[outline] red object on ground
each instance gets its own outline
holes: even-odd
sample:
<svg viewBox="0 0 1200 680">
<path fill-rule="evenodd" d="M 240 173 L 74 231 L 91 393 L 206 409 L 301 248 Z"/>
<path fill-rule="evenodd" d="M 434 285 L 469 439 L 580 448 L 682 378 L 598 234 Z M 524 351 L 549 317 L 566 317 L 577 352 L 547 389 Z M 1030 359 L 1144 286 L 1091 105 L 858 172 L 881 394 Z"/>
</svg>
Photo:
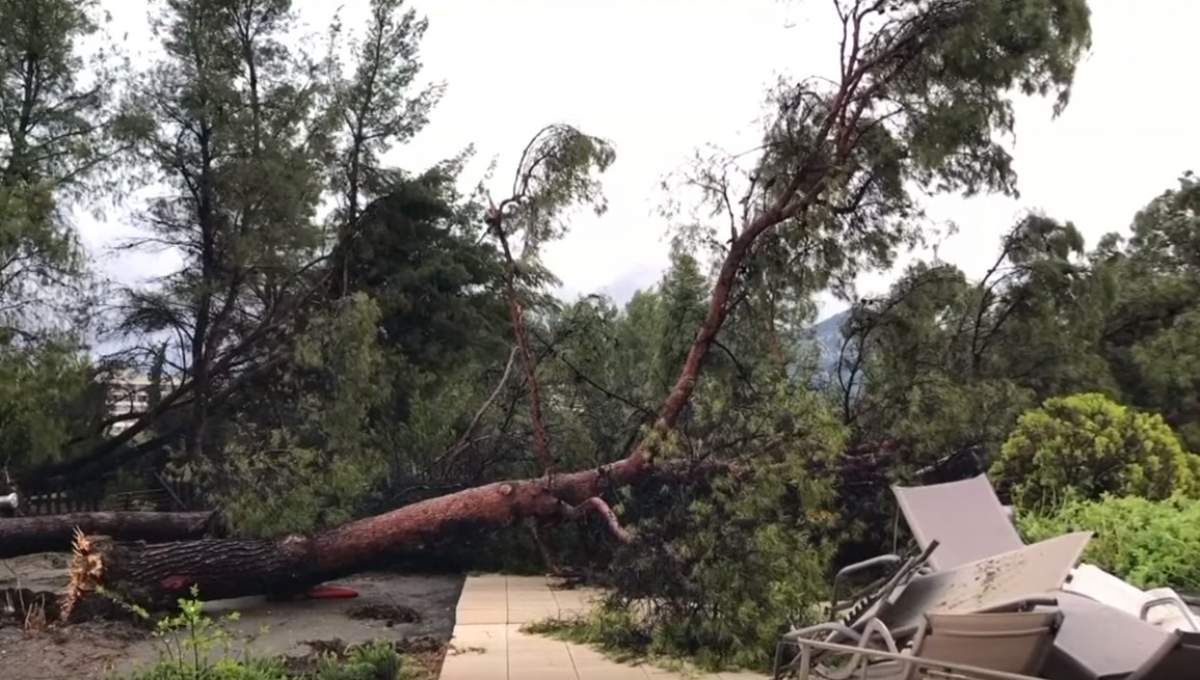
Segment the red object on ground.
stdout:
<svg viewBox="0 0 1200 680">
<path fill-rule="evenodd" d="M 160 583 L 163 588 L 174 591 L 177 590 L 181 590 L 193 583 L 192 579 L 186 576 L 180 575 L 171 575 L 161 580 Z"/>
<path fill-rule="evenodd" d="M 339 599 L 354 598 L 358 596 L 358 592 L 351 588 L 339 586 L 319 585 L 308 589 L 305 594 L 308 598 L 315 599 Z"/>
</svg>

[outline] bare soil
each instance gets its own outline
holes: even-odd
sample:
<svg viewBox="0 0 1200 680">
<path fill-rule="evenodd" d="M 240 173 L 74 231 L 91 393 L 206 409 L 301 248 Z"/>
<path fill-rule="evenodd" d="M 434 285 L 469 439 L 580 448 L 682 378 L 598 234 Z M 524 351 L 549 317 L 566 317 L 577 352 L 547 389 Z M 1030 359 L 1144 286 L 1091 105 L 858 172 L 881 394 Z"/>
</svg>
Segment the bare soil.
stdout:
<svg viewBox="0 0 1200 680">
<path fill-rule="evenodd" d="M 348 646 L 377 639 L 394 642 L 402 649 L 411 648 L 436 664 L 452 633 L 455 608 L 463 582 L 462 575 L 396 573 L 385 571 L 370 571 L 339 580 L 335 584 L 356 589 L 359 597 L 348 599 L 269 601 L 260 597 L 208 602 L 204 609 L 215 618 L 236 610 L 241 618 L 226 625 L 241 640 L 234 649 L 259 656 L 285 656 L 298 669 L 317 653 L 342 651 Z M 39 630 L 28 630 L 6 609 L 5 599 L 0 596 L 0 676 L 6 680 L 101 679 L 149 665 L 157 658 L 159 647 L 148 627 L 128 621 L 92 621 L 64 626 L 49 625 Z M 65 556 L 47 553 L 0 561 L 0 592 L 19 588 L 36 592 L 58 592 L 65 583 Z"/>
</svg>

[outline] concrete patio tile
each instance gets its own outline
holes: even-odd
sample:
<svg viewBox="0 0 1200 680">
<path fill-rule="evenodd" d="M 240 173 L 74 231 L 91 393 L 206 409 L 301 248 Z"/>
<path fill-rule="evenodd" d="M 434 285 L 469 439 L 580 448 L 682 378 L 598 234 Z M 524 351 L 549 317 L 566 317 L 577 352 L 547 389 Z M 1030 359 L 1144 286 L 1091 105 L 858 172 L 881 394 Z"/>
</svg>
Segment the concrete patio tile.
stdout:
<svg viewBox="0 0 1200 680">
<path fill-rule="evenodd" d="M 487 585 L 493 583 L 508 583 L 509 579 L 508 574 L 498 573 L 477 573 L 472 576 L 467 576 L 467 585 Z"/>
<path fill-rule="evenodd" d="M 518 649 L 536 648 L 541 649 L 560 649 L 566 653 L 568 643 L 551 637 L 526 633 L 521 630 L 521 624 L 509 624 L 508 629 L 508 643 L 511 648 Z"/>
<path fill-rule="evenodd" d="M 594 666 L 576 667 L 580 680 L 649 680 L 642 667 L 626 666 L 613 663 L 609 666 Z"/>
<path fill-rule="evenodd" d="M 508 603 L 503 599 L 495 599 L 485 598 L 481 599 L 465 598 L 456 606 L 456 611 L 491 609 L 502 611 L 508 609 Z"/>
<path fill-rule="evenodd" d="M 535 669 L 569 669 L 573 672 L 576 667 L 569 656 L 547 656 L 534 654 L 522 655 L 513 655 L 508 656 L 509 675 L 515 677 L 520 677 L 520 671 Z"/>
<path fill-rule="evenodd" d="M 525 669 L 518 672 L 511 672 L 509 677 L 513 680 L 578 680 L 578 677 L 573 668 L 545 668 L 543 669 Z"/>
<path fill-rule="evenodd" d="M 507 586 L 505 582 L 501 581 L 495 581 L 482 584 L 464 586 L 462 592 L 462 596 L 473 596 L 489 594 L 504 595 L 507 591 Z"/>
<path fill-rule="evenodd" d="M 466 592 L 490 590 L 507 590 L 507 580 L 502 577 L 497 578 L 491 577 L 472 577 L 465 582 L 463 586 L 463 591 Z"/>
<path fill-rule="evenodd" d="M 471 601 L 498 601 L 502 602 L 506 600 L 508 596 L 506 589 L 487 588 L 483 589 L 464 590 L 460 596 L 459 604 Z"/>
<path fill-rule="evenodd" d="M 519 646 L 514 646 L 510 644 L 507 655 L 511 658 L 521 660 L 525 665 L 529 665 L 528 661 L 532 659 L 545 659 L 555 664 L 562 662 L 572 662 L 572 658 L 565 645 L 551 646 L 537 646 L 533 645 Z"/>
<path fill-rule="evenodd" d="M 558 610 L 559 604 L 548 596 L 525 596 L 517 594 L 509 596 L 507 604 L 508 608 L 532 609 L 536 608 Z"/>
<path fill-rule="evenodd" d="M 471 651 L 447 654 L 439 680 L 765 680 L 765 676 L 750 673 L 700 674 L 662 669 L 650 665 L 622 664 L 593 648 L 520 631 L 522 624 L 554 618 L 569 618 L 587 612 L 603 594 L 592 588 L 560 589 L 551 587 L 552 579 L 534 576 L 507 576 L 493 574 L 467 577 L 456 611 L 457 622 L 451 642 L 455 649 Z"/>
<path fill-rule="evenodd" d="M 507 584 L 509 589 L 526 589 L 549 590 L 549 585 L 545 576 L 507 576 Z"/>
<path fill-rule="evenodd" d="M 508 611 L 507 622 L 515 624 L 524 624 L 538 622 L 550 619 L 558 618 L 559 612 L 558 608 L 540 607 L 527 608 L 525 607 L 510 607 Z"/>
<path fill-rule="evenodd" d="M 464 654 L 466 655 L 447 656 L 443 664 L 440 679 L 445 680 L 508 680 L 508 671 L 506 659 L 502 654 Z"/>
<path fill-rule="evenodd" d="M 634 667 L 630 664 L 622 664 L 614 659 L 594 652 L 591 654 L 582 653 L 576 648 L 572 648 L 572 657 L 577 669 L 590 668 L 600 668 L 619 667 L 623 668 Z"/>
<path fill-rule="evenodd" d="M 556 601 L 553 592 L 545 588 L 521 587 L 510 587 L 507 591 L 507 596 L 509 599 L 518 598 L 532 598 L 543 599 L 549 601 Z"/>
<path fill-rule="evenodd" d="M 502 608 L 490 608 L 486 609 L 474 609 L 456 610 L 455 617 L 455 625 L 502 624 L 507 623 L 507 612 Z"/>
<path fill-rule="evenodd" d="M 490 649 L 496 647 L 503 648 L 507 646 L 508 630 L 506 624 L 498 623 L 495 624 L 459 625 L 454 628 L 451 640 L 451 644 L 462 646 L 482 647 Z"/>
<path fill-rule="evenodd" d="M 651 680 L 706 680 L 703 676 L 685 674 L 680 672 L 656 667 L 652 665 L 644 665 L 642 667 L 647 676 Z M 706 676 L 710 679 L 716 676 Z"/>
</svg>

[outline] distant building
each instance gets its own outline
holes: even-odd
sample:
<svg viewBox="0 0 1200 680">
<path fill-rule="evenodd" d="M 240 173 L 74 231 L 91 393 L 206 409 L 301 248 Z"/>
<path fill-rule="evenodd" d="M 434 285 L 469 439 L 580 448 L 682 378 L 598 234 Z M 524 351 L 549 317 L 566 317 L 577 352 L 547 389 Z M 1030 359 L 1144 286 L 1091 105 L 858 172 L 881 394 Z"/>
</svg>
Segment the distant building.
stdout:
<svg viewBox="0 0 1200 680">
<path fill-rule="evenodd" d="M 152 382 L 147 375 L 132 370 L 128 370 L 114 376 L 108 384 L 106 401 L 108 417 L 116 417 L 132 413 L 141 413 L 150 409 Z M 135 421 L 131 419 L 115 422 L 109 429 L 110 436 L 118 435 L 132 425 Z M 165 379 L 161 387 L 164 391 L 171 390 L 171 383 Z"/>
</svg>

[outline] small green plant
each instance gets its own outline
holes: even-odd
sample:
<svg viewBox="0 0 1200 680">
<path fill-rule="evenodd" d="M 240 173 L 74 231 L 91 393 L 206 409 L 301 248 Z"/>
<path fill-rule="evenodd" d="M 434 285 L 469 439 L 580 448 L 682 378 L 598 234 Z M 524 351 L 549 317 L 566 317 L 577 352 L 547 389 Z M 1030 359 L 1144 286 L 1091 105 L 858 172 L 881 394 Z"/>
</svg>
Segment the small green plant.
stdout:
<svg viewBox="0 0 1200 680">
<path fill-rule="evenodd" d="M 421 674 L 410 670 L 403 658 L 392 645 L 381 641 L 374 641 L 348 649 L 346 658 L 342 659 L 327 654 L 320 661 L 313 680 L 403 680 L 420 677 Z"/>
<path fill-rule="evenodd" d="M 133 674 L 128 680 L 283 680 L 288 677 L 279 661 L 251 658 L 245 652 L 246 639 L 240 639 L 229 630 L 228 625 L 240 619 L 239 612 L 232 612 L 219 619 L 214 619 L 204 614 L 197 586 L 192 586 L 189 597 L 177 599 L 178 612 L 161 618 L 155 623 L 154 636 L 157 641 L 158 658 L 155 664 L 147 670 Z M 105 595 L 117 602 L 138 618 L 149 621 L 151 615 L 141 606 L 124 600 L 112 593 L 100 591 Z M 241 649 L 235 650 L 236 643 L 241 643 Z"/>
<path fill-rule="evenodd" d="M 1018 526 L 1029 541 L 1040 540 L 1071 531 L 1090 530 L 1096 533 L 1085 552 L 1084 559 L 1142 588 L 1167 586 L 1190 592 L 1200 592 L 1200 501 L 1177 496 L 1166 500 L 1156 501 L 1138 497 L 1108 497 L 1098 500 L 1070 500 L 1052 513 L 1041 515 L 1019 515 Z"/>
<path fill-rule="evenodd" d="M 372 642 L 350 648 L 342 655 L 327 652 L 320 657 L 313 672 L 296 675 L 288 670 L 281 660 L 251 656 L 246 649 L 249 640 L 232 632 L 227 625 L 239 620 L 239 613 L 232 612 L 216 620 L 204 614 L 198 591 L 193 585 L 189 598 L 178 599 L 179 612 L 158 619 L 153 633 L 159 644 L 158 660 L 147 669 L 125 676 L 121 680 L 415 680 L 424 676 L 418 664 L 408 664 L 390 643 Z M 150 614 L 143 608 L 108 592 L 103 592 L 139 619 L 150 620 Z"/>
</svg>

